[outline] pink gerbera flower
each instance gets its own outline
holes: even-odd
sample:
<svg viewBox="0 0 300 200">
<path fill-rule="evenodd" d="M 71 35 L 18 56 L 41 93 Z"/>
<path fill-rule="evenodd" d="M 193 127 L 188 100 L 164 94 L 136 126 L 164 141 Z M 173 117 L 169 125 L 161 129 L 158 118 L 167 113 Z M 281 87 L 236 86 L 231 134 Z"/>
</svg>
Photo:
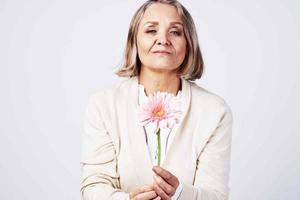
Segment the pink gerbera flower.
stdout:
<svg viewBox="0 0 300 200">
<path fill-rule="evenodd" d="M 178 97 L 176 97 L 172 94 L 167 92 L 163 92 L 157 91 L 155 94 L 150 94 L 145 103 L 139 107 L 139 115 L 140 121 L 143 126 L 149 123 L 155 123 L 156 128 L 155 132 L 157 136 L 158 160 L 157 166 L 160 166 L 161 155 L 161 151 L 160 130 L 163 128 L 171 128 L 175 123 L 179 123 L 181 112 Z"/>
<path fill-rule="evenodd" d="M 155 123 L 156 127 L 156 130 L 160 128 L 171 128 L 174 124 L 179 122 L 181 112 L 178 97 L 174 96 L 172 93 L 158 91 L 152 95 L 150 94 L 145 103 L 140 106 L 139 110 L 139 114 L 140 122 L 141 122 L 143 126 L 149 123 Z"/>
</svg>

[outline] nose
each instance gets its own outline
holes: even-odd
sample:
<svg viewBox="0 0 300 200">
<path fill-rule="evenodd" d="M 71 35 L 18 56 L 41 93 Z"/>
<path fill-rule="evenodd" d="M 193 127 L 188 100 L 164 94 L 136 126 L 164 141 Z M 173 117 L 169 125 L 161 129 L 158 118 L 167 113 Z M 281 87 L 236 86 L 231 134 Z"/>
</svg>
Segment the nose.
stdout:
<svg viewBox="0 0 300 200">
<path fill-rule="evenodd" d="M 165 33 L 161 33 L 158 37 L 157 42 L 158 45 L 169 45 L 170 43 L 168 39 L 169 38 L 167 38 Z"/>
<path fill-rule="evenodd" d="M 157 43 L 160 45 L 169 45 L 169 42 L 166 40 L 161 40 Z"/>
</svg>

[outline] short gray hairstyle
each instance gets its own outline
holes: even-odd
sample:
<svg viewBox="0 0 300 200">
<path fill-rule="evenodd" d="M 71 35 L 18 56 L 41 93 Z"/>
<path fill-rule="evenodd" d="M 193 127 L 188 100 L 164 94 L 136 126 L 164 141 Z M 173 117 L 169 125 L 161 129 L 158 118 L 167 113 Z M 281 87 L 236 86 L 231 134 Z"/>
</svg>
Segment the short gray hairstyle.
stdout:
<svg viewBox="0 0 300 200">
<path fill-rule="evenodd" d="M 156 3 L 160 3 L 174 6 L 177 10 L 177 11 L 183 22 L 184 28 L 184 34 L 186 38 L 187 44 L 187 49 L 185 57 L 182 63 L 175 72 L 187 80 L 193 81 L 201 78 L 204 70 L 204 65 L 202 55 L 200 49 L 195 25 L 193 20 L 190 14 L 184 6 L 176 0 L 148 0 L 138 8 L 131 20 L 127 38 L 127 42 L 124 53 L 123 60 L 121 66 L 115 73 L 117 75 L 121 77 L 130 77 L 139 75 L 141 66 L 141 62 L 138 56 L 136 38 L 140 22 L 147 8 L 152 4 Z"/>
</svg>

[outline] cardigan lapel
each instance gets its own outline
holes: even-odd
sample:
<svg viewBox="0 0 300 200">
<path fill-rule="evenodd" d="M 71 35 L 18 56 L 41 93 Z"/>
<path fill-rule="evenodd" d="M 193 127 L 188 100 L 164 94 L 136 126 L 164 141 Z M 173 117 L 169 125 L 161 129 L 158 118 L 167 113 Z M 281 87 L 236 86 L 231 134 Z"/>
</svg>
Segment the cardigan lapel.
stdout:
<svg viewBox="0 0 300 200">
<path fill-rule="evenodd" d="M 180 122 L 175 132 L 171 133 L 174 134 L 175 134 L 173 139 L 171 143 L 168 144 L 169 147 L 164 160 L 163 161 L 161 165 L 162 168 L 168 168 L 168 165 L 173 156 L 177 156 L 174 154 L 173 148 L 176 148 L 176 143 L 179 142 L 180 135 L 183 134 L 184 124 L 187 124 L 183 122 L 185 121 L 190 105 L 191 97 L 191 93 L 190 84 L 188 81 L 181 77 L 182 89 L 182 102 L 183 104 L 182 109 L 182 114 Z"/>
<path fill-rule="evenodd" d="M 149 184 L 153 183 L 153 177 L 152 164 L 151 159 L 146 141 L 146 136 L 143 127 L 139 124 L 138 113 L 138 76 L 130 77 L 128 84 L 127 103 L 127 108 L 126 112 L 128 129 L 128 134 L 130 145 L 131 154 L 134 162 L 135 170 L 139 179 L 139 184 L 142 185 Z M 164 167 L 167 165 L 168 161 L 172 155 L 172 148 L 175 147 L 171 144 L 175 144 L 178 139 L 178 135 L 182 132 L 183 126 L 183 122 L 186 116 L 190 104 L 191 94 L 190 87 L 190 83 L 183 78 L 181 78 L 182 88 L 183 111 L 181 121 L 175 133 L 172 143 L 167 145 L 171 145 L 168 150 L 164 160 L 161 166 Z"/>
<path fill-rule="evenodd" d="M 129 79 L 129 86 L 126 101 L 127 99 L 127 114 L 128 134 L 130 145 L 131 154 L 133 159 L 134 163 L 135 170 L 139 180 L 139 185 L 145 185 L 145 183 L 149 184 L 153 182 L 152 174 L 152 165 L 150 156 L 146 141 L 146 137 L 143 128 L 139 123 L 138 114 L 138 77 L 136 76 Z"/>
</svg>

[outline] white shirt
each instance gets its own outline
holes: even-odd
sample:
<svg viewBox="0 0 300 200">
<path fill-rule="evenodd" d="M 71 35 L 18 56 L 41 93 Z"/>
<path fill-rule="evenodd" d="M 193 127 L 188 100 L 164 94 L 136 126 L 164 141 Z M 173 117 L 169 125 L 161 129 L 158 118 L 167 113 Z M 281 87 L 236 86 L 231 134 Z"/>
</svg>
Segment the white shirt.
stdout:
<svg viewBox="0 0 300 200">
<path fill-rule="evenodd" d="M 155 125 L 151 123 L 150 123 L 145 126 L 144 127 L 144 131 L 145 129 L 149 153 L 153 165 L 157 165 L 157 161 L 158 157 L 157 155 L 158 151 L 157 144 L 157 135 L 154 133 L 155 129 Z M 161 147 L 161 164 L 165 158 L 167 152 L 172 141 L 174 137 L 174 135 L 178 127 L 178 124 L 176 124 L 170 129 L 161 129 L 160 131 Z M 147 97 L 143 84 L 139 84 L 139 104 L 140 104 L 146 101 Z M 182 185 L 180 179 L 179 181 L 179 185 L 176 190 L 175 194 L 173 195 L 171 199 L 173 200 L 177 200 L 182 190 Z M 177 95 L 176 96 L 180 101 L 182 95 L 181 91 L 178 91 Z"/>
</svg>

